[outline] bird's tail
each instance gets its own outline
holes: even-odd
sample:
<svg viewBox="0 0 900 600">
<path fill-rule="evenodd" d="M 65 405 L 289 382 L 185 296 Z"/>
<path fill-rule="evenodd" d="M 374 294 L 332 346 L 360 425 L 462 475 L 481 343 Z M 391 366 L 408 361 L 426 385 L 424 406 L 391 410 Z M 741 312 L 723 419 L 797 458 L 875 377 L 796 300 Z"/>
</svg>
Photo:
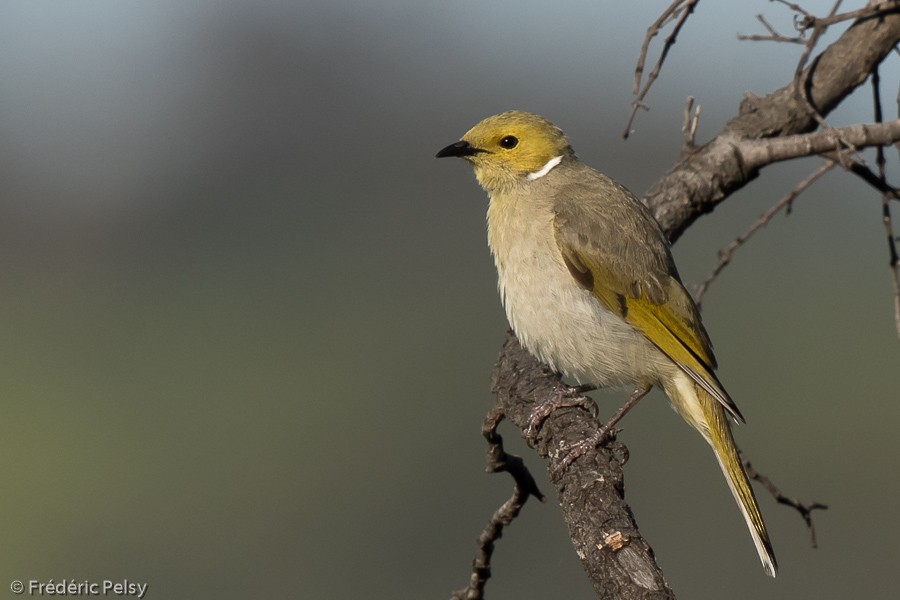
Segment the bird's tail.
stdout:
<svg viewBox="0 0 900 600">
<path fill-rule="evenodd" d="M 684 375 L 679 374 L 672 386 L 666 386 L 666 391 L 679 413 L 702 434 L 713 449 L 731 491 L 743 515 L 765 571 L 767 575 L 774 577 L 777 569 L 777 564 L 769 537 L 755 497 L 735 445 L 726 413 L 716 399 Z"/>
</svg>

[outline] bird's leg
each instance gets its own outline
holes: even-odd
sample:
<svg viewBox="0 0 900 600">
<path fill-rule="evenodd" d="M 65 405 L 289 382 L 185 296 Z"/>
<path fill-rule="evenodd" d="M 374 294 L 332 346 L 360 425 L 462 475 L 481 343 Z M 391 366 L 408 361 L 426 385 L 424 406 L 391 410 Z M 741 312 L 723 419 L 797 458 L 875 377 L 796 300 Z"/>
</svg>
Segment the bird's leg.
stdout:
<svg viewBox="0 0 900 600">
<path fill-rule="evenodd" d="M 604 442 L 612 431 L 614 426 L 651 390 L 652 385 L 643 384 L 636 387 L 629 398 L 608 422 L 603 425 L 593 434 L 587 438 L 570 446 L 565 450 L 566 454 L 557 466 L 553 467 L 551 475 L 555 482 L 562 474 L 575 460 Z"/>
<path fill-rule="evenodd" d="M 525 437 L 529 444 L 533 447 L 540 428 L 552 412 L 560 408 L 569 407 L 580 407 L 590 411 L 594 417 L 597 413 L 597 405 L 592 399 L 582 395 L 597 388 L 592 385 L 581 385 L 574 387 L 561 385 L 550 399 L 535 405 L 528 418 L 528 425 L 525 431 Z"/>
</svg>

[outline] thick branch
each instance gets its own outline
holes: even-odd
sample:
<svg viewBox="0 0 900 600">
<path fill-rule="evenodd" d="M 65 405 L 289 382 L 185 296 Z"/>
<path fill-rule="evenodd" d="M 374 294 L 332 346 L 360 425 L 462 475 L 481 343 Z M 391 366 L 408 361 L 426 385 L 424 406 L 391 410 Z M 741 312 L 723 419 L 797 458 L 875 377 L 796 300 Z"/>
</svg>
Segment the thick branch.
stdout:
<svg viewBox="0 0 900 600">
<path fill-rule="evenodd" d="M 858 149 L 864 147 L 890 145 L 900 138 L 900 119 L 892 121 L 874 124 L 862 124 L 844 128 L 826 129 L 815 133 L 795 135 L 761 140 L 742 140 L 735 145 L 746 168 L 755 169 L 777 162 L 800 157 L 810 156 L 843 149 L 844 144 L 849 144 Z"/>
<path fill-rule="evenodd" d="M 735 152 L 735 142 L 794 135 L 814 130 L 818 123 L 806 104 L 797 98 L 792 82 L 761 99 L 748 94 L 742 103 L 739 115 L 728 122 L 721 133 L 708 143 L 683 157 L 649 189 L 643 199 L 674 241 L 699 216 L 713 210 L 716 205 L 758 175 L 758 167 L 744 164 L 739 153 Z M 811 103 L 822 116 L 826 115 L 863 82 L 874 68 L 900 40 L 900 14 L 893 12 L 877 18 L 870 18 L 855 23 L 836 41 L 812 61 L 802 75 Z"/>
<path fill-rule="evenodd" d="M 624 499 L 623 466 L 627 459 L 627 448 L 616 442 L 611 442 L 584 455 L 563 472 L 555 484 L 559 502 L 575 549 L 593 584 L 599 598 L 634 599 L 671 599 L 675 597 L 656 564 L 652 550 L 642 537 L 630 509 Z M 525 430 L 536 399 L 551 398 L 562 385 L 557 375 L 541 364 L 521 347 L 514 335 L 510 331 L 493 373 L 492 388 L 497 397 L 497 406 L 512 423 Z M 536 449 L 541 456 L 550 459 L 548 466 L 551 470 L 561 458 L 560 449 L 582 440 L 597 430 L 599 424 L 587 410 L 571 408 L 552 411 L 536 436 Z"/>
</svg>

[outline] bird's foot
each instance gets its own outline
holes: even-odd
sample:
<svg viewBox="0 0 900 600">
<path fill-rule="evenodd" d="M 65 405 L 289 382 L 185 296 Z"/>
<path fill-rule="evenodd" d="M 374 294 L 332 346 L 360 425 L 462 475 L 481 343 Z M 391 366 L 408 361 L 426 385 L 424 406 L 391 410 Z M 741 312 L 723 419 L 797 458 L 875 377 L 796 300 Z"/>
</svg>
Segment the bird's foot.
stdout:
<svg viewBox="0 0 900 600">
<path fill-rule="evenodd" d="M 616 431 L 613 427 L 614 423 L 607 423 L 602 426 L 591 435 L 585 439 L 562 448 L 559 454 L 564 456 L 554 465 L 550 468 L 550 477 L 553 482 L 557 482 L 573 462 L 585 454 L 595 449 L 614 436 Z"/>
<path fill-rule="evenodd" d="M 525 437 L 530 446 L 534 446 L 540 429 L 545 421 L 556 409 L 563 408 L 579 407 L 590 411 L 593 417 L 597 416 L 598 408 L 595 402 L 583 394 L 597 388 L 591 385 L 583 385 L 572 387 L 561 385 L 550 399 L 535 405 L 528 418 L 528 425 L 525 431 Z"/>
<path fill-rule="evenodd" d="M 637 385 L 629 398 L 626 402 L 609 421 L 588 437 L 565 448 L 561 449 L 560 454 L 566 453 L 558 464 L 551 468 L 551 478 L 555 483 L 575 460 L 598 447 L 615 433 L 614 427 L 650 390 L 652 386 L 648 385 Z"/>
</svg>

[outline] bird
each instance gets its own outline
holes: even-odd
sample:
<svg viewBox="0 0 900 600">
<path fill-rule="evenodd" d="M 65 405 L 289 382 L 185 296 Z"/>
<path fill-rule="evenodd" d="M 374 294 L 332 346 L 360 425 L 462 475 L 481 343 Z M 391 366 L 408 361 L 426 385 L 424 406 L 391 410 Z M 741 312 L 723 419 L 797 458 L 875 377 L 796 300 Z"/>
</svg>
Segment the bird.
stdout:
<svg viewBox="0 0 900 600">
<path fill-rule="evenodd" d="M 749 530 L 765 572 L 774 578 L 778 569 L 770 538 L 733 438 L 729 418 L 744 423 L 743 416 L 715 374 L 717 363 L 697 305 L 681 281 L 665 234 L 651 213 L 626 187 L 580 161 L 562 130 L 540 115 L 513 110 L 483 119 L 455 142 L 438 151 L 436 158 L 459 157 L 472 165 L 477 182 L 488 194 L 487 224 L 488 242 L 498 273 L 498 287 L 508 320 L 523 348 L 556 371 L 584 386 L 609 387 L 634 386 L 634 393 L 603 429 L 604 433 L 655 386 L 663 389 L 677 413 L 710 444 Z"/>
</svg>

